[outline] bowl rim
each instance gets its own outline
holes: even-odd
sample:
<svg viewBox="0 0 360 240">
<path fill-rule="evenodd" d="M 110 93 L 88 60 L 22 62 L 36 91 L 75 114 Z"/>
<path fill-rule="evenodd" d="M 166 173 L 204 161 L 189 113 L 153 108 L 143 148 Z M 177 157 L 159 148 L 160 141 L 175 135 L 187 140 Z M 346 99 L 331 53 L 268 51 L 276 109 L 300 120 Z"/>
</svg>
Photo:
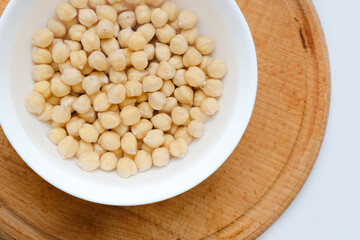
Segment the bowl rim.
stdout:
<svg viewBox="0 0 360 240">
<path fill-rule="evenodd" d="M 234 0 L 224 0 L 224 2 L 230 5 L 234 12 L 233 13 L 239 23 L 243 25 L 245 36 L 247 40 L 251 58 L 249 60 L 251 63 L 252 69 L 249 70 L 252 77 L 251 85 L 252 93 L 248 103 L 249 108 L 249 113 L 246 119 L 244 127 L 240 129 L 235 140 L 231 142 L 231 146 L 227 147 L 226 152 L 224 150 L 222 161 L 219 160 L 215 167 L 210 171 L 209 171 L 201 177 L 196 178 L 192 183 L 187 185 L 174 193 L 165 193 L 159 198 L 144 201 L 138 200 L 131 202 L 121 202 L 109 200 L 105 201 L 101 201 L 97 199 L 91 199 L 57 183 L 49 174 L 46 174 L 35 166 L 30 158 L 19 144 L 16 138 L 17 136 L 12 131 L 12 123 L 6 118 L 6 110 L 4 106 L 4 102 L 0 100 L 0 124 L 7 138 L 15 150 L 27 165 L 43 179 L 55 187 L 66 193 L 81 199 L 92 202 L 101 204 L 117 206 L 130 206 L 150 204 L 168 199 L 179 195 L 193 188 L 202 182 L 210 176 L 225 162 L 236 147 L 241 139 L 248 125 L 253 112 L 257 92 L 258 78 L 258 67 L 255 46 L 249 26 L 241 10 Z M 6 29 L 5 25 L 9 20 L 16 7 L 22 0 L 10 0 L 0 19 L 0 44 L 7 37 L 3 37 Z M 0 80 L 0 92 L 1 91 L 4 80 Z M 0 60 L 3 59 L 5 55 L 1 55 Z M 5 68 L 0 66 L 0 71 Z M 4 58 L 7 58 L 11 56 L 8 55 Z M 0 76 L 3 74 L 0 72 Z"/>
</svg>

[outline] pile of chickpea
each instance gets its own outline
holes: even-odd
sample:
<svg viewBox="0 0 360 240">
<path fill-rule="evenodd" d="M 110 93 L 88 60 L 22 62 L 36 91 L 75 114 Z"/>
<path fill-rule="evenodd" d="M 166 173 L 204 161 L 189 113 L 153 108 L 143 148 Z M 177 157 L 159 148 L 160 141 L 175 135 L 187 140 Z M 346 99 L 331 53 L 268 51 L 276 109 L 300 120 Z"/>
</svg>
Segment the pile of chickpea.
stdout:
<svg viewBox="0 0 360 240">
<path fill-rule="evenodd" d="M 64 159 L 76 157 L 78 166 L 87 171 L 92 171 L 99 168 L 106 171 L 117 169 L 118 174 L 124 178 L 149 169 L 152 165 L 162 167 L 168 164 L 171 157 L 183 158 L 193 138 L 200 138 L 204 132 L 204 123 L 219 110 L 217 99 L 222 95 L 223 84 L 221 80 L 227 72 L 227 67 L 222 59 L 212 59 L 211 55 L 215 49 L 215 40 L 209 36 L 200 36 L 196 26 L 198 18 L 191 10 L 181 10 L 173 1 L 155 0 L 71 0 L 70 3 L 62 2 L 56 8 L 57 19 L 49 19 L 47 26 L 36 31 L 33 36 L 32 58 L 34 63 L 32 76 L 36 83 L 33 90 L 25 99 L 25 105 L 29 113 L 37 114 L 40 121 L 51 121 L 52 128 L 47 134 L 48 138 L 58 146 L 58 151 Z"/>
</svg>

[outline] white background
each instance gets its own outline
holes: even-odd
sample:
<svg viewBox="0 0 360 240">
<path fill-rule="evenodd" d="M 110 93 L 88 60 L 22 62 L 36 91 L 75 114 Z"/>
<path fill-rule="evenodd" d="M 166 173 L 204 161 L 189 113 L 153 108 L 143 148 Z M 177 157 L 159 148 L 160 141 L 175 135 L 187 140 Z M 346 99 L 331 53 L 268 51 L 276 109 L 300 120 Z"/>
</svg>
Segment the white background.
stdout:
<svg viewBox="0 0 360 240">
<path fill-rule="evenodd" d="M 360 104 L 360 0 L 312 0 L 320 18 L 327 41 L 330 58 L 332 80 L 331 81 L 331 102 L 329 119 L 324 141 L 319 156 L 311 173 L 303 188 L 294 201 L 278 221 L 258 239 L 263 240 L 347 240 L 360 239 Z"/>
</svg>

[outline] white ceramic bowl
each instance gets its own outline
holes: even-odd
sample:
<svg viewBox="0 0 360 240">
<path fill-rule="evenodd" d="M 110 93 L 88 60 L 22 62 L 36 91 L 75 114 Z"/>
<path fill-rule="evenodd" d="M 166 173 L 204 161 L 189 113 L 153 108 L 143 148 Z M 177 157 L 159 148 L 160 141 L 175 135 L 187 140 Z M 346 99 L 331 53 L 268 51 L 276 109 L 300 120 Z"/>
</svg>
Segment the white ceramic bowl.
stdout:
<svg viewBox="0 0 360 240">
<path fill-rule="evenodd" d="M 192 188 L 207 178 L 221 166 L 236 147 L 244 132 L 251 116 L 256 94 L 257 84 L 257 66 L 256 55 L 252 37 L 245 19 L 235 2 L 231 0 L 175 0 L 182 9 L 191 8 L 199 17 L 199 22 L 197 26 L 201 34 L 213 36 L 216 40 L 217 47 L 214 55 L 225 59 L 229 70 L 224 80 L 224 94 L 220 101 L 220 110 L 217 115 L 206 124 L 206 130 L 204 136 L 190 145 L 189 150 L 185 158 L 181 160 L 173 159 L 169 165 L 163 168 L 155 168 L 127 179 L 120 178 L 115 171 L 110 173 L 98 170 L 94 172 L 85 172 L 78 167 L 73 160 L 62 160 L 57 151 L 57 147 L 48 140 L 46 133 L 50 126 L 37 120 L 35 116 L 28 113 L 24 106 L 24 98 L 32 89 L 34 83 L 31 76 L 32 63 L 31 58 L 31 40 L 33 32 L 38 28 L 46 26 L 47 19 L 54 16 L 56 5 L 62 0 L 11 0 L 0 21 L 0 44 L 2 48 L 0 56 L 0 113 L 1 125 L 6 135 L 17 152 L 32 169 L 44 179 L 56 187 L 74 196 L 93 202 L 111 205 L 138 205 L 151 203 L 167 199 L 180 194 Z"/>
</svg>

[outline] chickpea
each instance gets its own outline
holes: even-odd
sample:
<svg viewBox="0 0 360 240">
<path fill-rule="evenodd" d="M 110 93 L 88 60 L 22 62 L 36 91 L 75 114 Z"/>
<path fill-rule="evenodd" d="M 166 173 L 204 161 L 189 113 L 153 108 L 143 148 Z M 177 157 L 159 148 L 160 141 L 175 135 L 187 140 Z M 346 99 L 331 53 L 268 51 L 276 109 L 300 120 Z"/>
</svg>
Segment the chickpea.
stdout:
<svg viewBox="0 0 360 240">
<path fill-rule="evenodd" d="M 174 136 L 174 135 L 176 131 L 179 127 L 178 125 L 172 124 L 171 129 L 167 132 L 170 134 Z"/>
<path fill-rule="evenodd" d="M 108 98 L 110 103 L 115 104 L 119 104 L 125 100 L 126 96 L 126 89 L 124 85 L 121 84 L 117 84 L 115 85 L 109 89 L 108 94 Z"/>
<path fill-rule="evenodd" d="M 165 105 L 161 111 L 167 113 L 171 113 L 172 109 L 178 106 L 178 104 L 176 98 L 172 97 L 168 97 L 166 100 L 166 104 Z"/>
<path fill-rule="evenodd" d="M 170 147 L 169 147 L 171 155 L 178 158 L 184 158 L 185 155 L 188 149 L 188 145 L 185 139 L 180 137 L 170 143 Z"/>
<path fill-rule="evenodd" d="M 207 72 L 207 68 L 210 63 L 212 59 L 210 56 L 203 56 L 202 62 L 201 63 L 199 67 L 203 70 L 205 74 L 209 73 Z"/>
<path fill-rule="evenodd" d="M 127 48 L 128 46 L 127 42 L 129 37 L 130 37 L 130 35 L 134 32 L 130 27 L 126 27 L 128 28 L 125 28 L 121 30 L 120 31 L 118 35 L 118 41 L 119 43 L 121 48 Z"/>
<path fill-rule="evenodd" d="M 93 68 L 98 71 L 104 71 L 107 67 L 107 59 L 105 55 L 100 51 L 95 51 L 91 53 L 88 59 L 89 63 L 89 65 Z"/>
<path fill-rule="evenodd" d="M 78 117 L 72 117 L 66 124 L 66 129 L 69 136 L 78 137 L 79 135 L 79 131 L 81 127 L 85 124 L 85 120 Z"/>
<path fill-rule="evenodd" d="M 179 34 L 172 38 L 172 39 L 170 43 L 170 47 L 171 51 L 175 54 L 181 55 L 185 53 L 187 51 L 188 47 L 188 43 L 186 39 L 183 35 Z"/>
<path fill-rule="evenodd" d="M 199 89 L 195 91 L 194 96 L 194 106 L 196 107 L 200 107 L 202 102 L 206 97 L 207 99 L 207 97 L 201 89 Z"/>
<path fill-rule="evenodd" d="M 135 106 L 136 102 L 136 98 L 134 97 L 130 98 L 126 98 L 123 102 L 119 104 L 120 108 L 121 109 L 125 108 L 127 106 Z"/>
<path fill-rule="evenodd" d="M 153 123 L 154 127 L 161 130 L 165 132 L 166 131 L 170 130 L 172 122 L 172 119 L 165 113 L 159 113 L 151 118 L 151 122 Z"/>
<path fill-rule="evenodd" d="M 140 118 L 141 118 L 141 114 L 140 110 L 136 107 L 132 106 L 127 106 L 123 108 L 120 114 L 122 121 L 124 124 L 129 126 L 134 125 L 138 122 L 139 122 Z"/>
<path fill-rule="evenodd" d="M 111 131 L 107 131 L 100 135 L 98 142 L 104 149 L 109 151 L 113 151 L 117 150 L 120 146 L 120 136 L 116 133 Z"/>
<path fill-rule="evenodd" d="M 35 81 L 42 81 L 50 79 L 54 74 L 54 69 L 49 65 L 45 64 L 41 64 L 39 65 L 34 65 L 32 71 L 32 76 Z"/>
<path fill-rule="evenodd" d="M 106 0 L 89 0 L 88 4 L 89 6 L 90 7 L 94 9 L 96 9 L 97 6 L 105 5 L 106 4 Z"/>
<path fill-rule="evenodd" d="M 113 52 L 120 49 L 118 41 L 113 37 L 106 39 L 102 39 L 100 42 L 101 50 L 106 54 L 104 55 L 108 56 Z"/>
<path fill-rule="evenodd" d="M 101 169 L 106 171 L 110 171 L 116 168 L 117 166 L 118 161 L 117 157 L 114 153 L 110 152 L 107 152 L 103 154 L 100 159 L 100 167 Z"/>
<path fill-rule="evenodd" d="M 48 22 L 47 26 L 52 33 L 53 31 L 54 37 L 60 38 L 58 37 L 64 37 L 66 33 L 66 28 L 64 24 L 60 21 L 53 19 L 49 19 Z"/>
<path fill-rule="evenodd" d="M 129 131 L 130 127 L 122 123 L 120 123 L 120 125 L 113 129 L 111 130 L 117 133 L 120 137 L 123 137 L 125 134 L 126 133 Z"/>
<path fill-rule="evenodd" d="M 170 63 L 174 66 L 176 70 L 183 69 L 184 67 L 183 63 L 183 59 L 182 56 L 176 55 L 172 56 L 169 60 L 169 64 Z"/>
<path fill-rule="evenodd" d="M 142 33 L 138 32 L 133 32 L 129 37 L 127 41 L 127 44 L 130 49 L 134 51 L 138 51 L 143 50 L 147 42 Z"/>
<path fill-rule="evenodd" d="M 82 89 L 82 85 L 83 84 L 79 83 L 78 84 L 71 86 L 71 91 L 76 94 L 79 95 L 84 93 L 84 90 Z"/>
<path fill-rule="evenodd" d="M 57 43 L 56 43 L 52 50 L 52 53 L 53 61 L 59 64 L 59 63 L 63 63 L 69 58 L 70 54 L 70 50 L 68 46 L 61 42 Z"/>
<path fill-rule="evenodd" d="M 186 82 L 185 76 L 186 70 L 184 69 L 181 69 L 177 70 L 174 78 L 173 79 L 173 83 L 177 86 L 187 85 L 187 80 Z"/>
<path fill-rule="evenodd" d="M 137 169 L 136 165 L 132 159 L 124 157 L 124 158 L 119 159 L 117 166 L 117 171 L 120 176 L 126 178 L 136 174 L 137 173 Z"/>
<path fill-rule="evenodd" d="M 71 40 L 64 40 L 65 45 L 71 50 L 69 51 L 78 51 L 82 50 L 82 46 L 80 42 L 75 41 Z"/>
<path fill-rule="evenodd" d="M 53 105 L 56 105 L 60 104 L 60 98 L 55 96 L 56 95 L 51 95 L 50 97 L 45 100 Z"/>
<path fill-rule="evenodd" d="M 92 52 L 95 50 L 99 50 L 100 48 L 100 40 L 99 36 L 95 33 L 88 30 L 86 31 L 85 31 L 81 39 L 81 42 L 85 51 L 88 52 Z"/>
<path fill-rule="evenodd" d="M 114 36 L 114 24 L 110 21 L 105 19 L 100 21 L 99 22 L 97 25 L 96 32 L 100 38 L 101 39 L 105 39 L 110 38 Z"/>
<path fill-rule="evenodd" d="M 138 105 L 138 109 L 140 110 L 141 116 L 143 118 L 151 118 L 153 116 L 153 112 L 154 110 L 150 105 L 148 102 L 143 102 Z"/>
<path fill-rule="evenodd" d="M 155 29 L 154 25 L 150 23 L 147 23 L 138 27 L 137 32 L 143 33 L 142 34 L 144 37 L 147 43 L 148 42 L 152 40 L 155 35 Z"/>
<path fill-rule="evenodd" d="M 75 157 L 79 159 L 80 157 L 83 153 L 93 152 L 94 150 L 93 145 L 90 143 L 86 142 L 82 140 L 81 140 L 77 143 L 79 144 L 78 147 L 77 153 L 76 153 Z"/>
<path fill-rule="evenodd" d="M 60 103 L 60 105 L 64 106 L 69 108 L 71 112 L 74 112 L 74 109 L 72 107 L 72 103 L 77 99 L 75 98 L 77 97 L 68 95 L 66 96 L 61 98 Z"/>
<path fill-rule="evenodd" d="M 132 53 L 131 58 L 130 60 L 132 65 L 137 69 L 140 70 L 144 70 L 148 65 L 148 55 L 143 51 L 140 51 Z"/>
<path fill-rule="evenodd" d="M 80 9 L 78 19 L 81 24 L 87 27 L 91 27 L 93 25 L 98 22 L 98 18 L 94 10 L 90 9 Z"/>
<path fill-rule="evenodd" d="M 202 122 L 205 122 L 209 120 L 209 116 L 205 114 L 204 113 L 201 109 L 200 107 L 192 107 L 189 112 L 190 114 L 190 119 L 193 120 L 198 120 Z"/>
<path fill-rule="evenodd" d="M 115 1 L 113 0 L 108 1 L 110 0 L 107 1 L 111 4 L 109 5 L 114 8 L 117 12 L 118 13 L 120 13 L 124 11 L 128 10 L 128 7 L 126 3 L 124 2 L 119 1 L 117 2 L 110 3 L 110 1 Z"/>
<path fill-rule="evenodd" d="M 203 100 L 200 107 L 203 112 L 207 115 L 210 116 L 215 114 L 219 109 L 218 103 L 215 98 L 207 98 Z"/>
<path fill-rule="evenodd" d="M 67 95 L 71 92 L 71 87 L 66 84 L 62 81 L 60 77 L 54 76 L 51 80 L 51 84 L 50 89 L 53 94 L 57 97 L 63 97 Z"/>
<path fill-rule="evenodd" d="M 160 91 L 164 93 L 166 97 L 168 97 L 172 95 L 175 89 L 175 87 L 172 81 L 168 80 L 166 81 L 164 81 L 163 85 L 160 90 Z"/>
<path fill-rule="evenodd" d="M 169 44 L 171 41 L 174 36 L 175 38 L 176 33 L 175 29 L 168 24 L 166 24 L 162 27 L 156 28 L 156 29 L 155 33 L 158 39 L 161 43 Z"/>
<path fill-rule="evenodd" d="M 144 51 L 146 53 L 147 57 L 147 60 L 152 60 L 154 58 L 155 54 L 155 49 L 154 45 L 150 44 L 149 44 L 145 45 L 143 52 Z"/>
<path fill-rule="evenodd" d="M 153 129 L 155 130 L 150 130 L 146 135 L 143 140 L 146 145 L 152 148 L 157 148 L 164 144 L 165 140 L 163 131 L 159 129 Z"/>
<path fill-rule="evenodd" d="M 101 85 L 101 87 L 106 86 L 104 85 L 108 84 L 109 80 L 107 75 L 103 72 L 96 71 L 98 72 L 93 72 L 89 75 L 92 76 L 96 76 L 100 79 Z"/>
<path fill-rule="evenodd" d="M 161 78 L 165 80 L 169 80 L 173 78 L 175 78 L 174 77 L 176 73 L 175 67 L 173 65 L 166 61 L 161 61 L 158 68 L 157 67 L 156 75 Z"/>
<path fill-rule="evenodd" d="M 40 81 L 38 82 L 34 85 L 34 89 L 33 90 L 37 92 L 45 98 L 47 98 L 51 96 L 51 86 L 49 81 Z"/>
<path fill-rule="evenodd" d="M 135 13 L 132 11 L 125 11 L 121 13 L 120 13 L 117 20 L 118 23 L 122 29 L 129 27 L 132 28 L 136 25 L 136 20 Z"/>
<path fill-rule="evenodd" d="M 96 152 L 86 152 L 82 154 L 81 155 L 79 159 L 77 159 L 76 164 L 81 168 L 86 171 L 93 171 L 99 168 L 100 164 L 99 158 L 99 154 Z"/>
<path fill-rule="evenodd" d="M 71 112 L 69 108 L 66 107 L 61 105 L 56 105 L 58 106 L 54 106 L 52 112 L 52 119 L 57 122 L 60 123 L 65 123 L 70 120 L 71 116 Z"/>
<path fill-rule="evenodd" d="M 156 110 L 160 110 L 165 106 L 166 102 L 166 96 L 161 92 L 154 92 L 149 94 L 149 98 L 148 101 L 151 107 Z"/>
<path fill-rule="evenodd" d="M 164 147 L 160 147 L 162 148 L 158 148 L 153 151 L 152 156 L 154 166 L 161 167 L 168 165 L 168 164 L 170 160 L 170 154 L 168 148 Z"/>
<path fill-rule="evenodd" d="M 175 21 L 169 22 L 169 25 L 177 32 L 175 33 L 180 33 L 181 29 L 178 24 L 178 22 L 176 19 Z"/>
<path fill-rule="evenodd" d="M 188 145 L 193 141 L 193 137 L 188 133 L 188 128 L 186 127 L 179 127 L 176 131 L 174 135 L 175 139 L 182 138 L 185 140 Z"/>
<path fill-rule="evenodd" d="M 61 140 L 58 145 L 58 150 L 62 158 L 64 159 L 74 157 L 78 149 L 78 142 L 71 136 L 67 136 Z"/>
<path fill-rule="evenodd" d="M 202 58 L 203 58 L 200 52 L 194 48 L 193 47 L 189 47 L 185 54 L 184 53 L 183 60 L 184 66 L 188 67 L 192 66 L 196 66 L 200 64 L 202 62 Z"/>
<path fill-rule="evenodd" d="M 160 8 L 156 8 L 152 10 L 151 15 L 151 21 L 156 28 L 163 27 L 168 21 L 168 16 L 167 12 L 166 12 Z"/>
<path fill-rule="evenodd" d="M 177 100 L 181 103 L 186 104 L 192 104 L 193 102 L 193 90 L 188 86 L 181 86 L 177 88 L 176 88 L 174 92 L 174 95 Z"/>
<path fill-rule="evenodd" d="M 52 56 L 51 52 L 45 49 L 34 47 L 32 51 L 32 61 L 33 59 L 34 63 L 41 64 L 50 64 L 52 61 Z"/>
<path fill-rule="evenodd" d="M 138 151 L 135 157 L 134 161 L 136 165 L 139 172 L 143 172 L 151 168 L 152 164 L 152 158 L 149 152 L 143 150 L 139 150 L 141 151 Z"/>
<path fill-rule="evenodd" d="M 38 118 L 40 121 L 44 121 L 44 122 L 52 120 L 52 111 L 53 105 L 49 103 L 46 102 L 44 108 L 44 109 L 38 117 Z"/>
<path fill-rule="evenodd" d="M 205 86 L 202 89 L 205 94 L 210 97 L 218 97 L 222 96 L 222 90 L 223 86 L 222 81 L 215 79 L 210 79 L 206 80 Z"/>
<path fill-rule="evenodd" d="M 147 101 L 148 101 L 148 94 L 144 92 L 143 91 L 141 95 L 136 97 L 136 103 L 141 103 Z"/>
<path fill-rule="evenodd" d="M 170 47 L 168 45 L 160 43 L 156 43 L 155 54 L 156 57 L 158 61 L 168 61 L 170 58 L 172 54 L 171 55 Z"/>
<path fill-rule="evenodd" d="M 176 3 L 172 1 L 167 1 L 169 2 L 165 2 L 160 8 L 166 12 L 167 12 L 169 21 L 175 21 L 177 19 L 180 12 L 180 10 Z"/>
<path fill-rule="evenodd" d="M 151 9 L 146 5 L 140 5 L 135 8 L 135 12 L 136 18 L 138 23 L 141 24 L 149 23 L 151 19 Z"/>
<path fill-rule="evenodd" d="M 45 105 L 45 101 L 43 96 L 37 92 L 36 91 L 32 91 L 31 93 L 26 96 L 25 101 L 25 106 L 26 108 L 30 113 L 39 114 L 44 110 Z"/>
<path fill-rule="evenodd" d="M 99 155 L 100 156 L 101 156 L 107 152 L 100 144 L 96 143 L 94 143 L 93 146 L 94 152 L 98 153 Z"/>
<path fill-rule="evenodd" d="M 146 70 L 149 74 L 150 75 L 154 75 L 152 76 L 156 75 L 156 72 L 159 65 L 159 63 L 155 62 L 151 62 Z"/>
<path fill-rule="evenodd" d="M 78 114 L 79 117 L 83 119 L 88 123 L 93 123 L 96 119 L 96 113 L 93 107 L 91 107 L 89 111 L 89 112 L 82 114 Z"/>
<path fill-rule="evenodd" d="M 66 84 L 70 86 L 73 86 L 81 82 L 83 78 L 83 77 L 80 71 L 74 68 L 66 68 L 61 76 L 61 80 Z"/>
<path fill-rule="evenodd" d="M 121 71 L 117 71 L 112 68 L 111 69 L 109 73 L 110 81 L 115 84 L 125 84 L 127 80 L 127 76 L 125 72 Z"/>
<path fill-rule="evenodd" d="M 91 102 L 90 98 L 86 95 L 82 95 L 76 99 L 72 104 L 73 109 L 77 112 L 81 114 L 87 113 L 90 110 L 91 106 Z"/>
<path fill-rule="evenodd" d="M 192 107 L 192 105 L 188 104 L 181 104 L 181 108 L 182 107 L 188 110 L 189 112 Z"/>
<path fill-rule="evenodd" d="M 102 126 L 106 129 L 112 129 L 116 127 L 121 123 L 121 119 L 119 113 L 111 112 L 113 111 L 107 111 L 109 112 L 98 113 L 98 118 L 100 122 L 101 126 Z"/>
<path fill-rule="evenodd" d="M 75 25 L 73 24 L 77 24 L 79 23 L 78 18 L 74 17 L 76 18 L 71 19 L 73 20 L 67 21 L 62 21 L 65 26 L 67 30 L 71 28 L 71 26 Z M 66 34 L 65 37 L 68 37 Z"/>
<path fill-rule="evenodd" d="M 194 28 L 198 20 L 198 18 L 194 12 L 190 10 L 182 10 L 178 16 L 178 22 L 179 26 L 183 29 L 189 29 Z"/>
<path fill-rule="evenodd" d="M 215 49 L 216 45 L 214 39 L 210 36 L 203 36 L 196 39 L 195 46 L 203 55 L 207 55 L 212 53 Z"/>
<path fill-rule="evenodd" d="M 142 93 L 142 84 L 140 82 L 134 81 L 128 81 L 125 85 L 126 89 L 127 97 L 136 97 L 141 95 Z"/>
<path fill-rule="evenodd" d="M 47 136 L 50 140 L 53 143 L 57 145 L 63 139 L 67 136 L 65 129 L 58 127 L 50 129 L 47 133 Z"/>
<path fill-rule="evenodd" d="M 207 67 L 208 75 L 213 78 L 217 78 L 220 79 L 224 77 L 227 72 L 227 67 L 223 60 L 221 59 L 213 59 L 211 61 Z"/>
<path fill-rule="evenodd" d="M 151 154 L 154 150 L 155 149 L 148 146 L 144 143 L 142 143 L 140 149 L 141 150 L 143 150 Z"/>
<path fill-rule="evenodd" d="M 130 62 L 131 54 L 134 52 L 128 48 L 124 48 L 126 49 L 123 49 L 126 60 L 126 67 L 131 67 L 131 60 Z M 134 67 L 133 69 L 135 69 Z"/>
<path fill-rule="evenodd" d="M 100 112 L 106 111 L 110 108 L 111 104 L 109 101 L 107 94 L 103 92 L 100 92 L 95 98 L 93 102 L 93 106 L 95 111 Z"/>
<path fill-rule="evenodd" d="M 143 91 L 146 92 L 153 92 L 157 91 L 161 88 L 163 84 L 163 80 L 160 78 L 156 76 L 155 76 L 150 75 L 143 78 Z"/>
<path fill-rule="evenodd" d="M 146 3 L 154 7 L 158 7 L 161 6 L 164 0 L 146 0 Z"/>
<path fill-rule="evenodd" d="M 87 141 L 85 142 L 92 143 L 97 142 L 99 135 L 99 133 L 96 127 L 90 124 L 85 123 L 79 130 L 79 134 L 82 140 Z"/>
<path fill-rule="evenodd" d="M 57 6 L 56 10 L 57 16 L 58 16 L 60 20 L 65 21 L 69 21 L 73 19 L 77 16 L 77 12 L 75 8 L 70 4 L 65 2 L 60 2 Z"/>
<path fill-rule="evenodd" d="M 108 20 L 112 22 L 112 23 L 116 23 L 117 17 L 117 13 L 115 9 L 111 6 L 107 5 L 101 5 L 96 7 L 96 12 L 97 16 L 100 21 L 103 20 Z"/>
<path fill-rule="evenodd" d="M 178 125 L 182 125 L 186 123 L 189 119 L 189 113 L 187 109 L 183 107 L 176 107 L 174 108 L 173 108 L 171 113 L 172 119 L 174 123 L 174 124 Z"/>
<path fill-rule="evenodd" d="M 123 71 L 126 67 L 126 58 L 122 49 L 120 49 L 115 51 L 111 53 L 110 52 L 109 59 L 110 63 L 112 67 L 115 71 Z"/>
<path fill-rule="evenodd" d="M 114 28 L 114 32 L 113 37 L 117 37 L 120 31 L 120 27 L 118 23 L 116 22 L 113 24 Z"/>
<path fill-rule="evenodd" d="M 198 32 L 197 28 L 193 27 L 195 28 L 187 29 L 182 29 L 181 31 L 181 35 L 183 35 L 187 41 L 189 45 L 194 45 L 199 36 L 199 32 Z"/>
<path fill-rule="evenodd" d="M 71 51 L 70 55 L 70 59 L 71 65 L 79 70 L 83 70 L 87 63 L 87 56 L 85 51 L 81 50 L 79 51 Z"/>
<path fill-rule="evenodd" d="M 174 142 L 174 138 L 173 136 L 169 134 L 165 134 L 164 136 L 165 140 L 164 145 L 163 143 L 162 147 L 165 147 L 169 149 L 170 148 L 170 144 L 173 140 Z"/>
<path fill-rule="evenodd" d="M 146 135 L 153 127 L 153 125 L 149 120 L 145 119 L 141 119 L 139 122 L 132 126 L 131 127 L 131 131 L 135 136 L 138 139 L 143 139 Z"/>
<path fill-rule="evenodd" d="M 189 85 L 193 87 L 200 87 L 205 85 L 206 84 L 205 77 L 205 73 L 200 69 L 202 68 L 191 66 L 185 74 L 185 78 Z"/>
<path fill-rule="evenodd" d="M 86 8 L 88 3 L 88 0 L 72 0 L 70 1 L 73 7 L 78 8 Z"/>
<path fill-rule="evenodd" d="M 121 147 L 124 152 L 131 155 L 135 155 L 137 150 L 137 140 L 133 133 L 129 132 L 128 132 L 122 137 L 121 142 Z"/>
</svg>

